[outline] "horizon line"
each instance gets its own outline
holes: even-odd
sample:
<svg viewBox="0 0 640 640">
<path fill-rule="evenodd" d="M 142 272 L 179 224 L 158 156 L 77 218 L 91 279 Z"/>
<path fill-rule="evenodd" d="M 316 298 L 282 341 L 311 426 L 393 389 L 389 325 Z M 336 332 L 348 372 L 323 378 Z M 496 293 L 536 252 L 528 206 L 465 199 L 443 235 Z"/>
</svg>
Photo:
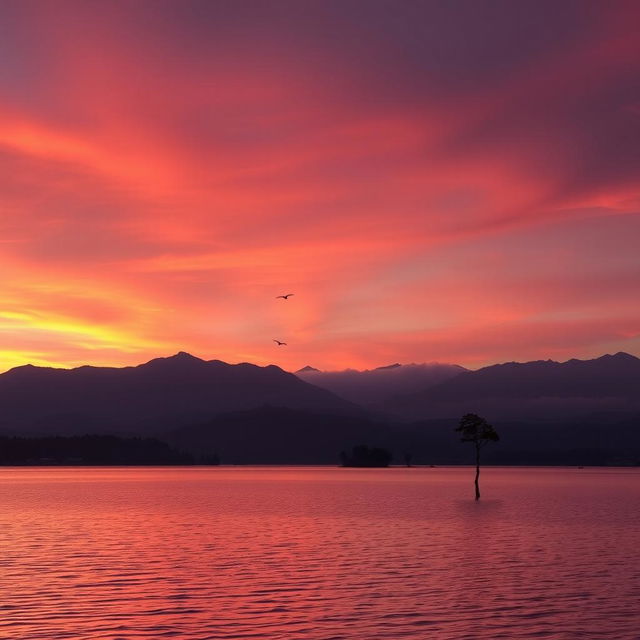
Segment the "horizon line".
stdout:
<svg viewBox="0 0 640 640">
<path fill-rule="evenodd" d="M 478 371 L 489 367 L 510 364 L 528 364 L 538 362 L 551 362 L 559 364 L 565 364 L 572 361 L 588 362 L 601 359 L 606 357 L 627 356 L 640 360 L 640 355 L 624 351 L 618 351 L 614 353 L 607 353 L 591 358 L 579 358 L 573 357 L 566 360 L 555 360 L 551 358 L 519 361 L 515 360 L 496 361 L 476 368 L 466 367 L 453 362 L 437 361 L 412 362 L 408 363 L 394 363 L 371 368 L 359 369 L 348 367 L 341 369 L 328 369 L 324 370 L 313 367 L 319 373 L 369 372 L 388 368 L 398 364 L 400 367 L 429 365 L 434 366 L 456 366 L 466 371 Z M 262 365 L 247 361 L 229 362 L 216 358 L 206 359 L 182 350 L 168 356 L 157 356 L 143 362 L 131 365 L 99 365 L 87 363 L 75 366 L 40 365 L 29 363 L 19 365 L 0 371 L 0 376 L 14 370 L 28 367 L 40 369 L 64 370 L 69 371 L 84 368 L 118 369 L 135 368 L 146 365 L 157 360 L 167 360 L 185 356 L 205 363 L 218 362 L 231 366 L 236 366 L 246 364 L 262 368 L 275 367 L 294 375 L 310 365 L 305 365 L 295 370 L 286 369 L 274 363 Z"/>
</svg>

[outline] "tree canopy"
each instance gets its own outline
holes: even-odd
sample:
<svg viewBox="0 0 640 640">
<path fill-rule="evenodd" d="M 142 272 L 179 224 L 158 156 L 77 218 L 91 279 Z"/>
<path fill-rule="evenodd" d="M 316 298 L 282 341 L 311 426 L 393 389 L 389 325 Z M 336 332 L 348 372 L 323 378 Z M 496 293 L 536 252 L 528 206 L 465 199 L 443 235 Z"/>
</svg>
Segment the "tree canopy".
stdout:
<svg viewBox="0 0 640 640">
<path fill-rule="evenodd" d="M 484 418 L 472 413 L 467 413 L 461 419 L 459 425 L 455 431 L 461 433 L 461 442 L 473 442 L 479 449 L 491 442 L 499 441 L 499 436 L 492 425 L 489 424 Z"/>
</svg>

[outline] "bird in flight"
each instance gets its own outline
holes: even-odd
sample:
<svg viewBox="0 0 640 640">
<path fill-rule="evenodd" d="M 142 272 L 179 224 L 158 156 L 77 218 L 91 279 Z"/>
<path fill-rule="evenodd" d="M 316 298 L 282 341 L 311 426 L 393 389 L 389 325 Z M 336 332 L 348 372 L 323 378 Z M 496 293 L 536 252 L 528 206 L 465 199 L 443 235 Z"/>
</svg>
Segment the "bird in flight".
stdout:
<svg viewBox="0 0 640 640">
<path fill-rule="evenodd" d="M 276 296 L 276 299 L 281 298 L 285 300 L 287 300 L 289 297 L 295 295 L 292 293 L 288 293 L 290 294 Z"/>
<path fill-rule="evenodd" d="M 276 344 L 277 342 L 277 346 L 287 346 L 287 343 L 274 339 L 273 340 Z"/>
</svg>

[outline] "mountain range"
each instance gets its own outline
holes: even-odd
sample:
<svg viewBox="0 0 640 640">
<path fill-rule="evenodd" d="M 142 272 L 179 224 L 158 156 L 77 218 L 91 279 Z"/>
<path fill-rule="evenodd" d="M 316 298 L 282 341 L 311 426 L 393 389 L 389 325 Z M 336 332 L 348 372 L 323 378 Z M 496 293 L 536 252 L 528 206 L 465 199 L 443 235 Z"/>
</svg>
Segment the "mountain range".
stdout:
<svg viewBox="0 0 640 640">
<path fill-rule="evenodd" d="M 402 364 L 397 363 L 370 370 L 361 371 L 350 369 L 339 371 L 321 371 L 308 365 L 295 374 L 307 382 L 326 389 L 357 404 L 367 407 L 373 407 L 392 400 L 396 395 L 418 393 L 436 384 L 450 379 L 467 370 L 457 365 L 435 363 L 413 364 Z"/>
<path fill-rule="evenodd" d="M 123 433 L 131 435 L 146 435 L 208 419 L 219 413 L 262 406 L 266 404 L 301 409 L 335 412 L 359 413 L 359 408 L 326 390 L 313 386 L 275 366 L 261 367 L 246 363 L 231 365 L 218 360 L 205 361 L 181 351 L 172 357 L 155 359 L 139 366 L 119 368 L 85 366 L 73 369 L 57 369 L 27 365 L 15 368 L 0 375 L 0 433 L 10 434 L 67 435 L 82 433 Z"/>
<path fill-rule="evenodd" d="M 550 360 L 521 363 L 512 362 L 490 366 L 474 371 L 463 371 L 459 375 L 433 385 L 416 393 L 400 394 L 383 402 L 384 409 L 396 415 L 410 419 L 451 417 L 468 412 L 481 413 L 493 418 L 553 420 L 610 411 L 617 412 L 640 411 L 640 359 L 624 352 L 589 360 L 571 360 L 561 363 Z"/>
<path fill-rule="evenodd" d="M 392 449 L 397 463 L 409 452 L 416 462 L 457 463 L 466 461 L 469 452 L 459 444 L 453 430 L 462 413 L 473 412 L 484 416 L 501 432 L 501 442 L 487 452 L 487 460 L 502 463 L 640 464 L 640 359 L 623 352 L 586 361 L 507 363 L 471 371 L 455 365 L 437 364 L 394 365 L 363 371 L 320 372 L 309 366 L 293 375 L 273 365 L 262 367 L 246 363 L 233 365 L 216 360 L 203 360 L 182 352 L 167 358 L 157 358 L 139 366 L 119 368 L 85 366 L 67 370 L 26 365 L 0 374 L 0 435 L 50 436 L 92 433 L 158 437 L 193 454 L 220 454 L 224 462 L 253 463 L 337 463 L 339 452 L 360 443 Z"/>
</svg>

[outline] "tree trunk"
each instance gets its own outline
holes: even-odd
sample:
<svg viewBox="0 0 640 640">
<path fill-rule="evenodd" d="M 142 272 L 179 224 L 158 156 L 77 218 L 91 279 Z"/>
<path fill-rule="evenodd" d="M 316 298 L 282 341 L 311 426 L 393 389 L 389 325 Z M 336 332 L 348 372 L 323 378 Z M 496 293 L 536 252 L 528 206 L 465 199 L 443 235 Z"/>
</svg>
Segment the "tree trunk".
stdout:
<svg viewBox="0 0 640 640">
<path fill-rule="evenodd" d="M 480 447 L 476 445 L 476 464 L 475 487 L 475 500 L 479 500 L 480 496 L 479 486 L 480 464 Z"/>
</svg>

